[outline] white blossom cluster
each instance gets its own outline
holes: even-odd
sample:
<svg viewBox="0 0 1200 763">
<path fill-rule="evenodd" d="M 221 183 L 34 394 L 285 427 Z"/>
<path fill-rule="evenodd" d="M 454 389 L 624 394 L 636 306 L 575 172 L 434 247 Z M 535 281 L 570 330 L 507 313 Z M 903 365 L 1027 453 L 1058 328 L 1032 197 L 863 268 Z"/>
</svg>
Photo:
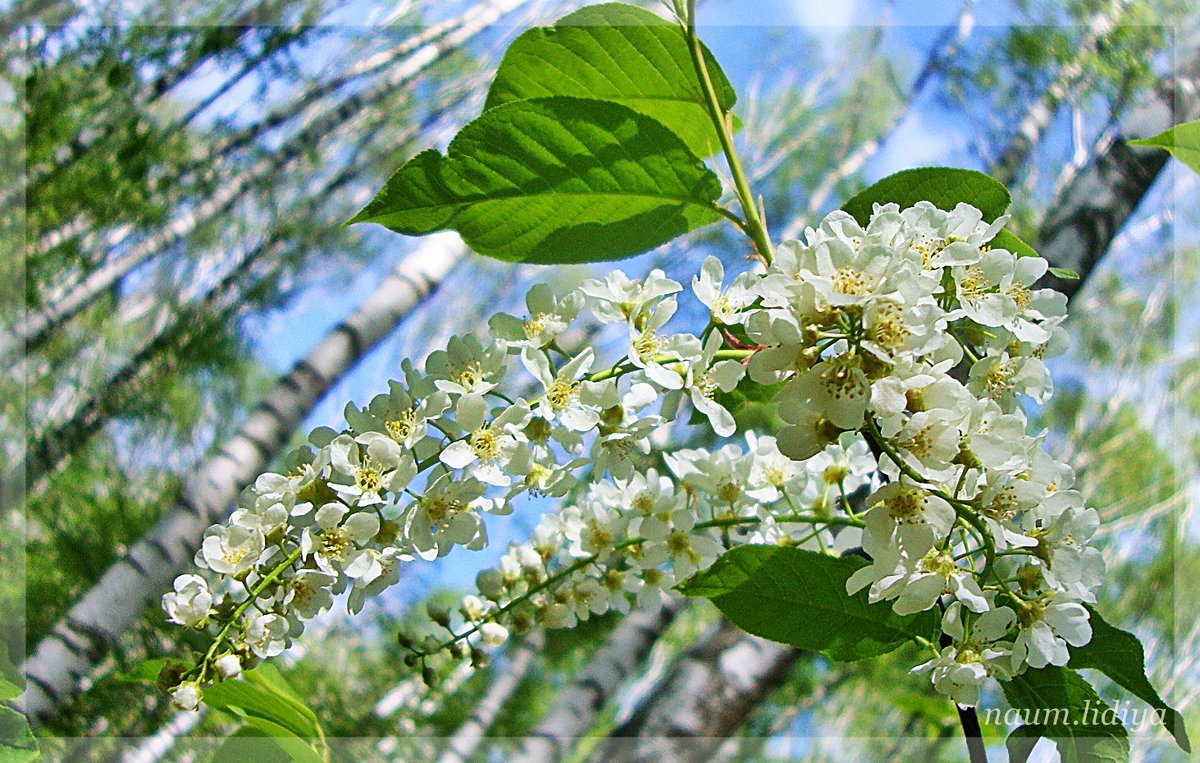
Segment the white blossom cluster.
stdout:
<svg viewBox="0 0 1200 763">
<path fill-rule="evenodd" d="M 726 286 L 720 261 L 709 257 L 692 287 L 712 318 L 700 336 L 667 330 L 683 286 L 656 270 L 640 281 L 615 271 L 560 298 L 543 284 L 530 289 L 525 317 L 498 314 L 490 320 L 491 343 L 458 336 L 429 357 L 422 372 L 405 362 L 402 379 L 364 408 L 347 407 L 345 432 L 319 428 L 281 472 L 259 476 L 228 521 L 209 528 L 195 562 L 207 575 L 182 574 L 162 603 L 172 622 L 210 632 L 213 645 L 200 664 L 177 673 L 176 704 L 195 707 L 205 683 L 233 676 L 256 660 L 276 656 L 343 592 L 350 612 L 398 580 L 400 564 L 487 544 L 486 515 L 509 513 L 522 493 L 562 498 L 563 508 L 545 517 L 528 543 L 513 545 L 456 612 L 430 611 L 446 636 L 402 637 L 415 664 L 445 654 L 481 660 L 483 649 L 535 624 L 561 628 L 605 611 L 658 606 L 664 593 L 735 543 L 790 544 L 839 555 L 852 549 L 870 558 L 847 585 L 906 614 L 938 607 L 949 643 L 917 671 L 931 671 L 935 686 L 962 704 L 975 704 L 984 677 L 1008 678 L 1028 666 L 1065 665 L 1067 648 L 1091 639 L 1086 604 L 1104 574 L 1099 554 L 1087 545 L 1099 518 L 1071 488 L 1071 470 L 1047 456 L 1017 403 L 1018 395 L 1044 402 L 1052 387 L 1042 358 L 1061 342 L 1065 297 L 1033 286 L 1047 262 L 987 246 L 1005 221 L 988 224 L 968 205 L 947 213 L 924 202 L 913 207 L 877 206 L 867 228 L 836 211 L 799 241 L 783 243 L 765 273 L 743 273 Z M 722 400 L 741 383 L 771 390 L 784 425 L 774 436 L 747 435 L 746 445 L 653 454 L 649 437 L 675 417 L 683 399 L 724 438 L 737 428 Z M 627 339 L 621 360 L 598 369 L 593 349 L 566 351 L 559 342 L 585 309 L 602 323 L 620 324 Z M 522 369 L 540 390 L 530 398 L 508 395 Z M 858 489 L 873 490 L 864 503 L 850 500 Z"/>
<path fill-rule="evenodd" d="M 860 533 L 840 532 L 863 524 L 840 509 L 841 496 L 869 485 L 878 465 L 863 439 L 850 435 L 802 463 L 780 453 L 773 437 L 748 434 L 745 448 L 732 443 L 715 450 L 687 449 L 663 455 L 667 473 L 653 467 L 624 478 L 601 479 L 587 484 L 566 508 L 544 517 L 527 543 L 512 543 L 497 567 L 481 572 L 477 578 L 478 595 L 465 596 L 457 613 L 440 613 L 435 617 L 451 634 L 444 643 L 435 640 L 425 648 L 431 652 L 478 635 L 486 644 L 502 643 L 512 627 L 521 632 L 537 624 L 555 628 L 574 626 L 577 622 L 612 611 L 628 612 L 632 606 L 655 612 L 675 584 L 710 564 L 732 544 L 754 543 L 801 546 L 841 553 L 862 538 Z"/>
</svg>

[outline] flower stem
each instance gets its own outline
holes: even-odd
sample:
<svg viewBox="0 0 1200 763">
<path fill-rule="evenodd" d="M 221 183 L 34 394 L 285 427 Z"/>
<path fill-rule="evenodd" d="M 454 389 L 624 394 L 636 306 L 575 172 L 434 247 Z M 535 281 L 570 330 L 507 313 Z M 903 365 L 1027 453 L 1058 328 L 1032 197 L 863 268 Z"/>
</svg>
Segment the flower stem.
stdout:
<svg viewBox="0 0 1200 763">
<path fill-rule="evenodd" d="M 688 0 L 684 27 L 692 62 L 705 98 L 705 103 L 730 169 L 741 208 L 745 217 L 741 227 L 752 240 L 759 255 L 768 266 L 774 258 L 769 237 L 734 146 L 730 121 L 720 105 L 704 56 L 704 50 L 696 31 L 695 22 L 695 0 Z"/>
</svg>

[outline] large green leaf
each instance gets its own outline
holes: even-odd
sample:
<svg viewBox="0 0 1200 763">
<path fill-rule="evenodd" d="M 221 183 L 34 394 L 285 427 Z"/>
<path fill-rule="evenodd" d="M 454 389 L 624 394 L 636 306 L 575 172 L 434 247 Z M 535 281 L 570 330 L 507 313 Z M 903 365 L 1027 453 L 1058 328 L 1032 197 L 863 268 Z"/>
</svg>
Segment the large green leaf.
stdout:
<svg viewBox="0 0 1200 763">
<path fill-rule="evenodd" d="M 1064 763 L 1124 763 L 1128 758 L 1129 749 L 1128 734 L 1111 709 L 1075 670 L 1050 666 L 1042 669 L 1031 669 L 1009 681 L 1002 682 L 1004 693 L 1011 707 L 1021 713 L 1025 723 L 1010 735 L 1007 743 L 1011 761 L 1024 763 L 1038 738 L 1043 737 L 1053 740 Z"/>
<path fill-rule="evenodd" d="M 925 167 L 901 171 L 886 177 L 860 192 L 844 203 L 842 209 L 852 215 L 860 224 L 865 225 L 870 220 L 873 204 L 897 203 L 902 208 L 911 207 L 919 201 L 928 201 L 940 209 L 951 211 L 958 203 L 967 203 L 980 210 L 985 220 L 991 221 L 1004 214 L 1011 202 L 1011 197 L 1004 185 L 987 175 L 973 170 L 945 167 Z"/>
<path fill-rule="evenodd" d="M 887 653 L 914 639 L 933 637 L 939 620 L 931 610 L 906 617 L 896 614 L 888 603 L 868 603 L 865 590 L 850 596 L 846 591 L 846 579 L 868 562 L 858 557 L 839 558 L 801 549 L 767 545 L 742 545 L 725 552 L 715 563 L 677 586 L 685 596 L 708 598 L 736 625 L 754 635 L 821 653 L 838 660 L 855 660 Z"/>
<path fill-rule="evenodd" d="M 266 736 L 279 738 L 279 746 L 298 760 L 322 761 L 325 747 L 324 736 L 315 713 L 298 698 L 274 666 L 264 664 L 237 679 L 222 682 L 204 690 L 203 700 L 205 704 L 240 719 Z"/>
<path fill-rule="evenodd" d="M 913 206 L 919 201 L 928 201 L 940 209 L 950 211 L 960 203 L 970 204 L 981 211 L 985 220 L 991 222 L 1005 213 L 1011 202 L 1011 197 L 1004 185 L 984 173 L 967 169 L 943 167 L 927 167 L 901 171 L 886 177 L 860 192 L 844 203 L 842 208 L 864 226 L 869 222 L 874 204 L 897 203 L 902 209 Z M 1007 250 L 1019 256 L 1033 256 L 1037 254 L 1032 247 L 1010 231 L 1002 229 L 991 242 L 993 246 Z"/>
<path fill-rule="evenodd" d="M 1156 147 L 1165 149 L 1196 172 L 1200 173 L 1200 119 L 1175 126 L 1156 136 L 1128 141 L 1130 145 L 1149 147 Z"/>
<path fill-rule="evenodd" d="M 1101 671 L 1116 683 L 1147 703 L 1161 714 L 1165 727 L 1171 732 L 1179 746 L 1186 752 L 1191 752 L 1190 742 L 1187 735 L 1182 715 L 1166 704 L 1153 687 L 1146 676 L 1144 650 L 1137 637 L 1106 622 L 1093 608 L 1088 607 L 1093 632 L 1092 639 L 1082 647 L 1070 647 L 1069 668 L 1091 668 Z"/>
<path fill-rule="evenodd" d="M 422 152 L 401 167 L 363 210 L 351 222 L 376 222 L 401 233 L 419 235 L 443 229 L 456 229 L 474 251 L 504 260 L 540 263 L 574 263 L 621 258 L 641 253 L 719 218 L 716 201 L 722 192 L 719 180 L 675 135 L 656 121 L 617 103 L 559 96 L 514 102 L 488 110 L 460 131 L 444 156 L 435 151 Z"/>
<path fill-rule="evenodd" d="M 655 119 L 676 133 L 697 155 L 708 156 L 721 146 L 705 104 L 705 97 L 694 70 L 686 38 L 680 26 L 643 9 L 623 3 L 608 3 L 582 8 L 560 19 L 554 26 L 534 28 L 523 33 L 507 49 L 487 98 L 485 110 L 517 100 L 559 95 L 590 98 L 620 103 Z M 736 99 L 735 92 L 710 52 L 704 50 L 706 65 L 722 110 L 730 111 Z"/>
</svg>

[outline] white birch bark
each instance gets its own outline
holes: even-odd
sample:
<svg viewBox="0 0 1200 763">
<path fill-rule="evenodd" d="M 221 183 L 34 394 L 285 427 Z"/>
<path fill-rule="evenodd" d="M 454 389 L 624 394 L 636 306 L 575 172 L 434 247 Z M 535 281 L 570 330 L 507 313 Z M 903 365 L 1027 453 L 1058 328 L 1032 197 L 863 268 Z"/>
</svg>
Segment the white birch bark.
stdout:
<svg viewBox="0 0 1200 763">
<path fill-rule="evenodd" d="M 565 758 L 576 742 L 592 725 L 624 682 L 634 674 L 655 642 L 673 620 L 680 608 L 679 601 L 665 601 L 659 613 L 635 612 L 631 614 L 614 630 L 567 687 L 556 698 L 552 709 L 539 722 L 515 754 L 508 759 L 514 763 L 551 763 Z"/>
</svg>

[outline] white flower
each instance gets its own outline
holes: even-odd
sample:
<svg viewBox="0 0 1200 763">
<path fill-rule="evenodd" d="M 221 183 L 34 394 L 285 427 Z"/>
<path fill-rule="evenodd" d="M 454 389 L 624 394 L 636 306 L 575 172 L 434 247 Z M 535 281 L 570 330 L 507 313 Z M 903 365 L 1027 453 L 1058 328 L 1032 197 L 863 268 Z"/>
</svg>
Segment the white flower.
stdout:
<svg viewBox="0 0 1200 763">
<path fill-rule="evenodd" d="M 894 600 L 893 608 L 898 614 L 905 615 L 927 610 L 933 607 L 943 595 L 950 595 L 974 612 L 985 612 L 989 608 L 983 592 L 971 571 L 958 567 L 953 558 L 948 552 L 932 549 L 923 556 L 911 570 L 902 565 L 892 574 L 878 579 L 872 586 L 869 593 L 869 601 Z"/>
<path fill-rule="evenodd" d="M 1027 395 L 1037 402 L 1046 402 L 1053 390 L 1053 382 L 1043 361 L 1037 357 L 1011 356 L 1005 349 L 994 353 L 989 353 L 973 364 L 969 373 L 968 389 L 974 394 L 993 399 L 1006 411 L 1016 410 L 1016 394 Z"/>
<path fill-rule="evenodd" d="M 615 547 L 616 542 L 623 538 L 628 520 L 627 516 L 615 507 L 607 506 L 596 500 L 587 500 L 580 506 L 567 508 L 563 513 L 565 536 L 569 543 L 569 552 L 571 556 L 580 558 L 594 555 L 603 558 Z"/>
<path fill-rule="evenodd" d="M 337 580 L 336 575 L 313 569 L 301 569 L 288 580 L 288 590 L 283 603 L 301 617 L 309 620 L 332 606 L 332 588 Z"/>
<path fill-rule="evenodd" d="M 708 566 L 725 550 L 708 530 L 695 531 L 695 518 L 691 511 L 682 509 L 673 513 L 669 524 L 663 523 L 658 527 L 643 520 L 640 531 L 647 541 L 642 564 L 649 566 L 657 566 L 669 561 L 676 579 L 684 579 L 697 570 Z"/>
<path fill-rule="evenodd" d="M 724 273 L 723 265 L 718 258 L 709 255 L 702 265 L 700 274 L 693 279 L 692 287 L 699 301 L 709 308 L 713 322 L 723 325 L 734 325 L 741 322 L 742 313 L 754 302 L 757 296 L 751 289 L 758 279 L 753 273 L 742 273 L 735 278 L 727 291 L 722 292 Z"/>
<path fill-rule="evenodd" d="M 187 627 L 200 627 L 206 623 L 213 601 L 213 597 L 206 582 L 201 576 L 191 574 L 177 576 L 173 585 L 173 592 L 166 594 L 162 597 L 162 606 L 171 622 Z"/>
<path fill-rule="evenodd" d="M 750 471 L 747 481 L 746 496 L 764 504 L 770 504 L 780 499 L 783 494 L 795 497 L 801 496 L 808 479 L 808 472 L 805 467 L 781 453 L 778 448 L 774 437 L 755 435 L 752 431 L 746 434 L 749 453 L 752 458 Z"/>
<path fill-rule="evenodd" d="M 613 477 L 619 479 L 627 479 L 632 476 L 636 465 L 650 453 L 649 437 L 656 432 L 662 424 L 662 419 L 656 416 L 651 416 L 627 422 L 612 428 L 595 440 L 592 450 L 592 459 L 597 473 L 607 472 Z"/>
<path fill-rule="evenodd" d="M 451 394 L 460 395 L 474 394 L 481 395 L 492 390 L 503 378 L 506 368 L 505 350 L 493 344 L 485 348 L 475 337 L 468 335 L 451 337 L 445 350 L 438 350 L 431 353 L 426 362 L 427 373 L 432 377 L 436 388 Z"/>
<path fill-rule="evenodd" d="M 404 451 L 394 439 L 378 432 L 369 431 L 352 438 L 348 435 L 340 435 L 330 445 L 330 456 L 335 475 L 328 484 L 341 498 L 351 505 L 364 507 L 385 503 L 384 493 L 399 494 L 416 475 L 416 465 L 410 453 Z"/>
<path fill-rule="evenodd" d="M 489 421 L 487 401 L 480 395 L 472 394 L 460 398 L 455 410 L 456 423 L 466 432 L 466 436 L 448 445 L 440 454 L 440 462 L 454 469 L 467 469 L 468 474 L 489 484 L 502 487 L 510 485 L 512 480 L 504 471 L 516 452 L 519 442 L 516 434 L 529 418 L 529 407 L 523 402 L 505 407 L 503 411 Z"/>
<path fill-rule="evenodd" d="M 944 500 L 917 486 L 904 482 L 890 482 L 879 489 L 866 502 L 872 507 L 866 514 L 865 550 L 874 556 L 876 548 L 896 546 L 911 560 L 920 560 L 948 535 L 956 520 L 954 509 Z"/>
<path fill-rule="evenodd" d="M 455 545 L 469 546 L 480 538 L 483 526 L 472 504 L 486 493 L 486 484 L 471 477 L 456 479 L 451 472 L 440 470 L 433 473 L 423 495 L 407 508 L 406 521 L 407 534 L 417 552 L 426 558 L 443 556 Z"/>
<path fill-rule="evenodd" d="M 396 548 L 386 548 L 381 551 L 374 549 L 364 549 L 360 554 L 360 558 L 347 565 L 347 575 L 355 580 L 347 600 L 347 612 L 355 615 L 362 609 L 368 596 L 375 596 L 399 581 L 400 573 L 400 563 L 414 558 Z"/>
<path fill-rule="evenodd" d="M 360 511 L 351 513 L 349 508 L 338 502 L 325 503 L 315 514 L 313 526 L 304 528 L 301 535 L 300 548 L 304 559 L 313 558 L 321 571 L 336 575 L 338 566 L 343 564 L 357 548 L 362 547 L 376 535 L 381 527 L 379 517 L 372 511 Z"/>
<path fill-rule="evenodd" d="M 676 311 L 676 303 L 672 297 L 659 303 L 650 310 L 644 321 L 629 326 L 629 341 L 627 352 L 630 362 L 641 370 L 648 380 L 667 390 L 677 390 L 683 387 L 686 369 L 668 368 L 667 364 L 674 366 L 699 357 L 701 353 L 700 341 L 693 335 L 679 334 L 663 337 L 658 333 Z"/>
<path fill-rule="evenodd" d="M 780 417 L 788 426 L 783 427 L 776 435 L 777 445 L 781 453 L 797 461 L 804 461 L 815 456 L 827 447 L 836 443 L 843 431 L 827 419 L 811 401 L 792 396 L 786 387 L 774 397 L 778 404 L 777 411 Z"/>
<path fill-rule="evenodd" d="M 982 645 L 971 641 L 964 643 L 955 643 L 945 647 L 937 658 L 911 669 L 914 674 L 929 672 L 935 689 L 940 693 L 949 697 L 960 706 L 971 707 L 978 704 L 980 687 L 989 675 L 1006 681 L 1012 676 L 1007 667 L 1010 657 L 1009 650 L 993 645 Z"/>
<path fill-rule="evenodd" d="M 1068 644 L 1075 647 L 1083 646 L 1091 640 L 1092 630 L 1087 610 L 1080 604 L 1059 593 L 1053 593 L 1036 601 L 1024 603 L 1019 611 L 1015 612 L 1009 607 L 997 608 L 1006 612 L 1019 624 L 1019 632 L 1013 644 L 1012 660 L 1013 672 L 1018 671 L 1023 663 L 1035 668 L 1042 668 L 1048 665 L 1065 666 L 1069 659 Z"/>
<path fill-rule="evenodd" d="M 794 401 L 802 405 L 813 408 L 824 418 L 844 431 L 861 428 L 871 397 L 871 387 L 857 357 L 845 353 L 822 361 L 787 384 L 779 393 L 777 399 Z"/>
<path fill-rule="evenodd" d="M 375 396 L 367 408 L 360 409 L 352 404 L 348 405 L 345 412 L 345 418 L 352 430 L 360 434 L 371 431 L 386 434 L 402 448 L 412 450 L 427 434 L 427 422 L 440 415 L 450 407 L 451 401 L 447 393 L 433 388 L 432 384 L 423 384 L 428 388 L 428 395 L 423 399 L 416 397 L 398 381 L 390 380 L 389 392 Z"/>
<path fill-rule="evenodd" d="M 265 549 L 265 538 L 260 530 L 239 525 L 222 526 L 214 525 L 207 529 L 198 558 L 197 563 L 221 575 L 237 576 L 251 569 Z"/>
<path fill-rule="evenodd" d="M 722 437 L 731 435 L 737 430 L 731 413 L 713 398 L 717 391 L 732 392 L 746 371 L 738 360 L 724 360 L 713 363 L 714 356 L 723 345 L 723 339 L 715 332 L 709 336 L 699 359 L 689 365 L 687 377 L 684 386 L 691 400 L 693 407 L 708 419 L 715 433 Z"/>
<path fill-rule="evenodd" d="M 729 445 L 715 451 L 693 449 L 664 454 L 663 459 L 679 480 L 705 494 L 714 507 L 736 513 L 738 508 L 750 502 L 747 489 L 754 460 L 746 457 L 741 448 L 734 445 Z"/>
<path fill-rule="evenodd" d="M 592 429 L 599 423 L 599 413 L 596 408 L 603 395 L 603 386 L 579 381 L 589 372 L 594 359 L 594 351 L 588 347 L 556 372 L 543 352 L 534 350 L 527 350 L 522 353 L 522 360 L 526 368 L 543 385 L 543 395 L 539 398 L 537 412 L 548 421 L 559 420 L 571 431 L 584 432 Z"/>
<path fill-rule="evenodd" d="M 662 270 L 654 269 L 642 281 L 633 281 L 620 271 L 614 270 L 607 274 L 603 280 L 590 280 L 581 285 L 579 290 L 586 298 L 586 304 L 603 323 L 620 322 L 634 323 L 645 320 L 647 308 L 650 304 L 683 289 L 680 284 L 666 277 Z"/>
<path fill-rule="evenodd" d="M 532 286 L 525 297 L 529 317 L 524 321 L 503 313 L 495 314 L 489 321 L 490 333 L 500 346 L 506 348 L 526 348 L 539 350 L 552 344 L 560 333 L 566 330 L 577 315 L 585 300 L 581 292 L 572 292 L 559 301 L 548 284 L 540 283 Z"/>
<path fill-rule="evenodd" d="M 255 655 L 261 659 L 267 659 L 281 654 L 288 646 L 289 625 L 286 619 L 273 613 L 254 615 L 243 627 L 243 639 Z"/>
<path fill-rule="evenodd" d="M 862 487 L 870 484 L 878 469 L 878 464 L 867 443 L 861 436 L 854 433 L 842 433 L 836 442 L 828 446 L 807 461 L 804 467 L 810 478 L 811 491 L 806 495 L 809 500 L 818 500 L 824 493 L 826 487 L 840 486 L 848 495 Z"/>
<path fill-rule="evenodd" d="M 488 622 L 481 625 L 479 631 L 481 640 L 486 646 L 494 648 L 503 645 L 509 636 L 508 630 L 504 626 L 494 622 Z"/>
</svg>

